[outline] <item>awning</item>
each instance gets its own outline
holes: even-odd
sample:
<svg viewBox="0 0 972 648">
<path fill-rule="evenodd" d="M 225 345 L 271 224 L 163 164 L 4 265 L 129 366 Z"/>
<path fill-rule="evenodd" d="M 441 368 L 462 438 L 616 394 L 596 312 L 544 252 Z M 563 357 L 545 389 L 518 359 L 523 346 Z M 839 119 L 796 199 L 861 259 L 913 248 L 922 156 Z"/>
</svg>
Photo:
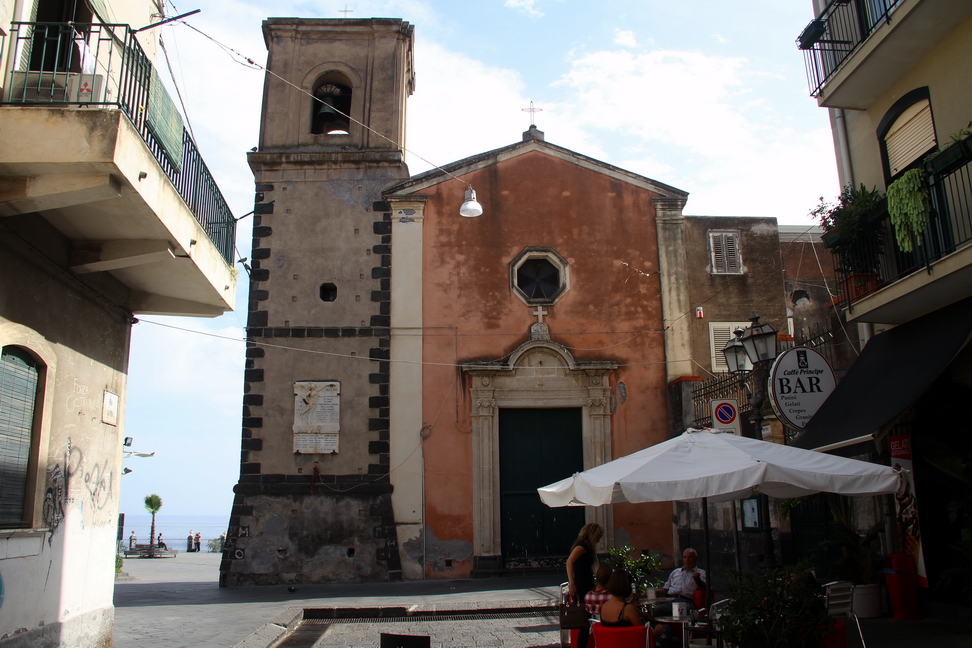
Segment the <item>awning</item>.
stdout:
<svg viewBox="0 0 972 648">
<path fill-rule="evenodd" d="M 911 405 L 946 368 L 967 343 L 972 332 L 972 296 L 946 307 L 872 337 L 846 375 L 802 431 L 789 444 L 806 450 L 831 451 L 871 441 L 884 425 Z"/>
</svg>

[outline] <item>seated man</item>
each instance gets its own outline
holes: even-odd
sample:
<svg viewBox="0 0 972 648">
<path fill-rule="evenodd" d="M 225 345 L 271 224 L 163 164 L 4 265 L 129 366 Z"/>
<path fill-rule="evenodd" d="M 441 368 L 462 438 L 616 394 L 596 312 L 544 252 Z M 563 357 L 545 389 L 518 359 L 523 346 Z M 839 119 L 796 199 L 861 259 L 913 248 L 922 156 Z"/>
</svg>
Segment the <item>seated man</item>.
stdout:
<svg viewBox="0 0 972 648">
<path fill-rule="evenodd" d="M 694 591 L 699 590 L 705 590 L 707 583 L 707 576 L 705 571 L 697 568 L 698 556 L 696 550 L 687 547 L 683 552 L 683 567 L 674 569 L 662 588 L 656 590 L 657 595 L 673 597 L 677 602 L 686 602 L 694 607 Z M 670 624 L 665 624 L 663 634 L 656 638 L 656 647 L 661 648 L 671 648 L 682 645 L 678 637 L 681 629 L 674 627 Z M 672 601 L 653 607 L 652 611 L 657 616 L 672 616 Z"/>
<path fill-rule="evenodd" d="M 683 551 L 683 567 L 674 569 L 663 587 L 655 591 L 661 596 L 668 596 L 694 604 L 694 591 L 699 590 L 705 590 L 707 583 L 707 576 L 704 570 L 697 568 L 698 556 L 696 550 L 688 548 Z"/>
</svg>

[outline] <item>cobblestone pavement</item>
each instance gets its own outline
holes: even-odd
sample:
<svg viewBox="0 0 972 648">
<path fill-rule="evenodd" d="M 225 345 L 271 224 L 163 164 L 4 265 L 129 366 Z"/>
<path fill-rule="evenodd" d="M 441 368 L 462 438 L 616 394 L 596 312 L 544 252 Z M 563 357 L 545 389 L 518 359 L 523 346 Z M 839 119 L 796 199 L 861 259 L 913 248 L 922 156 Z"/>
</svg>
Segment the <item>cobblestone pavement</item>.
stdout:
<svg viewBox="0 0 972 648">
<path fill-rule="evenodd" d="M 381 608 L 384 619 L 329 619 L 305 624 L 309 641 L 288 641 L 280 648 L 377 648 L 380 633 L 430 635 L 433 648 L 456 648 L 474 646 L 513 648 L 554 648 L 560 645 L 556 616 L 548 612 L 559 596 L 558 576 L 496 579 L 414 581 L 399 583 L 304 585 L 291 594 L 285 586 L 220 589 L 217 585 L 220 554 L 179 554 L 178 558 L 126 559 L 123 569 L 129 574 L 116 580 L 114 648 L 264 648 L 303 610 L 341 610 L 344 614 L 366 617 Z M 896 621 L 889 617 L 861 620 L 868 648 L 972 648 L 972 612 L 967 607 L 929 603 L 921 607 L 921 621 Z M 852 623 L 847 633 L 847 648 L 859 648 L 862 644 Z M 490 610 L 517 610 L 501 617 Z M 406 611 L 414 615 L 423 612 L 430 614 L 405 618 Z"/>
<path fill-rule="evenodd" d="M 112 648 L 232 648 L 290 609 L 315 608 L 367 609 L 397 607 L 414 611 L 459 610 L 476 617 L 478 610 L 543 607 L 555 604 L 560 591 L 557 577 L 497 579 L 415 581 L 399 583 L 304 585 L 291 594 L 285 586 L 222 588 L 217 587 L 219 554 L 204 553 L 192 554 L 180 553 L 177 558 L 126 559 L 122 570 L 128 574 L 117 579 L 115 589 L 115 621 Z M 525 617 L 501 619 L 496 618 L 398 622 L 390 619 L 351 623 L 346 621 L 328 622 L 321 646 L 378 646 L 379 632 L 432 635 L 433 645 L 448 648 L 460 646 L 501 646 L 513 648 L 560 646 L 556 618 Z M 258 635 L 246 647 L 260 645 Z M 427 633 L 415 629 L 428 626 Z"/>
<path fill-rule="evenodd" d="M 314 648 L 338 648 L 378 646 L 380 633 L 429 636 L 433 647 L 446 648 L 485 647 L 520 648 L 560 648 L 558 619 L 556 613 L 542 615 L 505 615 L 502 619 L 492 614 L 482 618 L 443 619 L 424 621 L 383 621 L 379 623 L 363 622 L 330 624 L 319 640 L 313 644 Z"/>
</svg>

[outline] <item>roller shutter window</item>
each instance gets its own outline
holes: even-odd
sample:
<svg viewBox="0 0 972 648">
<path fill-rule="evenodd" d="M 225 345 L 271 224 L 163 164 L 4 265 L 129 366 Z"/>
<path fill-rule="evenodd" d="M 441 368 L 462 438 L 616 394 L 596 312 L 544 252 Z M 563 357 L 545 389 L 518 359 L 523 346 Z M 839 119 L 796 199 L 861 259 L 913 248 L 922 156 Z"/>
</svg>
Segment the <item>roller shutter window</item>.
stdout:
<svg viewBox="0 0 972 648">
<path fill-rule="evenodd" d="M 709 243 L 711 258 L 711 274 L 742 274 L 743 270 L 740 253 L 739 236 L 738 231 L 709 231 Z"/>
<path fill-rule="evenodd" d="M 915 161 L 922 157 L 937 145 L 930 104 L 926 98 L 909 107 L 895 120 L 885 138 L 889 169 L 892 177 L 896 176 L 905 170 Z"/>
<path fill-rule="evenodd" d="M 0 527 L 15 527 L 24 525 L 26 520 L 25 509 L 33 430 L 34 413 L 38 381 L 38 366 L 30 356 L 16 347 L 4 347 L 0 359 Z"/>
</svg>

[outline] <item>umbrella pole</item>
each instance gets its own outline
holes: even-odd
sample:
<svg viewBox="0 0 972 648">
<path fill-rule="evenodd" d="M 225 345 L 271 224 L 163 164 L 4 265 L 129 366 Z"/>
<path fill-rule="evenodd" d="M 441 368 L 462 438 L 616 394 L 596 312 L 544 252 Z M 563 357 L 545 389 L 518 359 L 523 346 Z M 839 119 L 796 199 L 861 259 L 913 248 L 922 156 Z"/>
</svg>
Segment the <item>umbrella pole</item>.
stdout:
<svg viewBox="0 0 972 648">
<path fill-rule="evenodd" d="M 705 554 L 706 570 L 705 593 L 706 610 L 708 611 L 711 606 L 711 593 L 712 589 L 711 582 L 712 578 L 711 569 L 711 554 L 709 524 L 708 507 L 707 497 L 702 497 L 702 514 Z M 707 614 L 707 625 L 711 627 L 711 616 Z"/>
</svg>

